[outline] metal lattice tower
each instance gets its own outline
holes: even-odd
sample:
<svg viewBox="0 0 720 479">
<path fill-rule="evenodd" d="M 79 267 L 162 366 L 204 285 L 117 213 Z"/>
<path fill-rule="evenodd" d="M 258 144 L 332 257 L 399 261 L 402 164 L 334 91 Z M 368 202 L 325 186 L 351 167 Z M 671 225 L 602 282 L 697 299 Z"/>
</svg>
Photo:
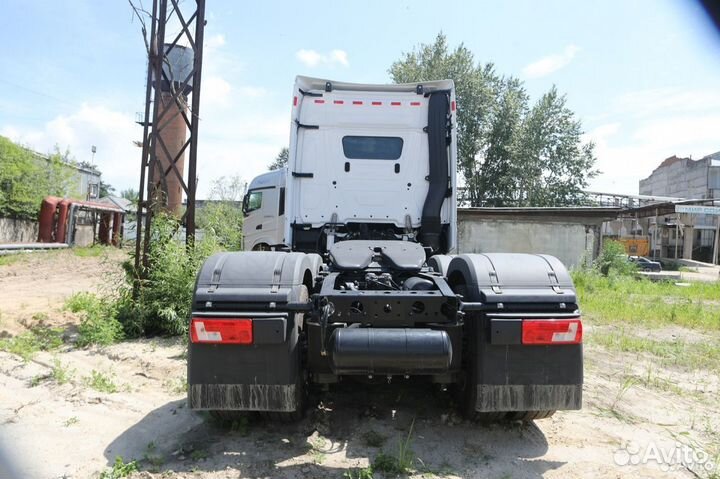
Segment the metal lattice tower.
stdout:
<svg viewBox="0 0 720 479">
<path fill-rule="evenodd" d="M 152 12 L 142 11 L 133 6 L 139 18 L 149 17 L 149 36 L 144 22 L 148 55 L 148 66 L 143 127 L 142 155 L 138 207 L 135 267 L 139 272 L 141 264 L 147 268 L 151 228 L 154 215 L 163 208 L 178 215 L 185 228 L 187 246 L 192 246 L 195 233 L 195 202 L 197 178 L 197 151 L 201 79 L 205 17 L 205 0 L 153 0 Z M 187 199 L 187 207 L 183 215 L 179 214 L 179 203 L 184 193 Z M 184 175 L 184 162 L 187 153 L 188 173 Z M 169 199 L 175 199 L 175 204 L 169 204 Z M 177 29 L 178 33 L 168 33 L 173 29 Z M 192 100 L 188 105 L 188 94 Z"/>
</svg>

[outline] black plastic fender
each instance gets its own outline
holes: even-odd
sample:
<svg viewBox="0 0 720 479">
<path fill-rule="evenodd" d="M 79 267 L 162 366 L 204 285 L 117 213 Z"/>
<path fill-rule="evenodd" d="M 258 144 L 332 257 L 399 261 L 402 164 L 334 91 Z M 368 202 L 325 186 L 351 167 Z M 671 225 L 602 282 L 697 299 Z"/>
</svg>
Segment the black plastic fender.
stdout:
<svg viewBox="0 0 720 479">
<path fill-rule="evenodd" d="M 453 255 L 444 255 L 438 254 L 430 257 L 427 261 L 427 265 L 433 268 L 434 271 L 444 276 L 446 276 L 450 263 L 455 256 Z"/>
<path fill-rule="evenodd" d="M 451 287 L 464 283 L 466 288 L 464 301 L 489 303 L 561 303 L 576 304 L 576 292 L 570 276 L 566 268 L 557 258 L 547 255 L 512 253 L 489 253 L 487 254 L 465 254 L 454 257 L 448 266 L 446 274 Z"/>
</svg>

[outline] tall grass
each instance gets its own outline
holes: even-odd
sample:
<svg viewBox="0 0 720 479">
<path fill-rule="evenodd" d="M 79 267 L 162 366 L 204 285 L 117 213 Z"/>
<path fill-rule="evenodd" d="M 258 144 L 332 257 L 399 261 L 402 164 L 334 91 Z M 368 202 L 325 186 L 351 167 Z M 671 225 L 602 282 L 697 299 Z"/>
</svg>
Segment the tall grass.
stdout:
<svg viewBox="0 0 720 479">
<path fill-rule="evenodd" d="M 168 215 L 156 215 L 153 221 L 152 241 L 149 252 L 149 267 L 136 272 L 131 259 L 124 265 L 126 273 L 125 279 L 118 289 L 119 297 L 115 305 L 117 312 L 116 316 L 128 337 L 137 337 L 143 335 L 178 335 L 186 333 L 196 275 L 204 260 L 213 253 L 222 249 L 214 235 L 206 232 L 203 238 L 195 243 L 194 248 L 187 248 L 184 242 L 178 241 L 175 236 L 179 226 L 178 220 Z M 137 294 L 133 294 L 133 286 L 137 283 L 138 287 Z"/>
<path fill-rule="evenodd" d="M 640 324 L 660 326 L 665 325 L 674 325 L 703 330 L 720 330 L 720 283 L 692 283 L 688 286 L 679 286 L 672 282 L 654 282 L 632 276 L 620 275 L 604 276 L 595 270 L 580 270 L 572 273 L 583 314 L 600 323 Z"/>
</svg>

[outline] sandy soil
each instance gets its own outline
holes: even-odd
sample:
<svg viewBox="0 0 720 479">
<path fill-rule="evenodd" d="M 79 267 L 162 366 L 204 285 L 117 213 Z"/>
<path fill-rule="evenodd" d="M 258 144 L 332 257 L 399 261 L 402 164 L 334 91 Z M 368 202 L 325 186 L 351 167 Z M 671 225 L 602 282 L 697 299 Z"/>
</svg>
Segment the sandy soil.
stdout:
<svg viewBox="0 0 720 479">
<path fill-rule="evenodd" d="M 398 443 L 410 434 L 416 472 L 411 477 L 475 478 L 660 477 L 711 477 L 698 464 L 660 464 L 652 460 L 652 449 L 669 454 L 688 445 L 696 450 L 712 450 L 720 444 L 720 381 L 716 372 L 698 371 L 692 374 L 660 365 L 650 356 L 610 353 L 591 344 L 586 349 L 586 376 L 584 410 L 557 413 L 554 417 L 528 424 L 510 423 L 486 426 L 462 420 L 454 411 L 451 395 L 426 385 L 400 382 L 379 386 L 345 384 L 316 396 L 305 420 L 290 426 L 254 419 L 223 428 L 204 414 L 192 413 L 184 406 L 185 348 L 179 339 L 152 339 L 126 342 L 101 349 L 80 350 L 67 347 L 55 353 L 41 353 L 28 363 L 10 354 L 0 352 L 0 461 L 11 461 L 28 478 L 94 478 L 120 455 L 127 460 L 136 459 L 140 470 L 132 478 L 182 477 L 187 478 L 340 478 L 353 469 L 365 467 L 381 453 L 397 454 Z M 17 325 L 13 316 L 44 310 L 56 315 L 65 294 L 95 286 L 83 276 L 89 271 L 101 271 L 100 259 L 83 259 L 82 265 L 55 273 L 59 268 L 39 264 L 29 270 L 46 268 L 45 279 L 12 293 L 10 280 L 1 287 L 4 324 Z M 93 371 L 103 374 L 117 386 L 117 393 L 98 392 L 88 384 Z M 57 360 L 71 374 L 70 382 L 60 385 L 47 377 Z M 0 267 L 3 279 L 22 276 L 25 264 Z M 671 336 L 683 335 L 683 331 L 674 327 Z M 376 473 L 375 478 L 395 476 Z"/>
<path fill-rule="evenodd" d="M 79 257 L 70 250 L 44 251 L 29 253 L 17 258 L 10 257 L 11 264 L 0 265 L 0 330 L 13 334 L 23 330 L 22 324 L 32 320 L 33 316 L 46 314 L 53 325 L 59 326 L 76 321 L 73 316 L 59 311 L 66 299 L 74 293 L 86 291 L 102 294 L 108 293 L 110 286 L 121 275 L 120 262 L 128 256 L 124 251 L 113 248 L 106 248 L 96 257 Z"/>
</svg>

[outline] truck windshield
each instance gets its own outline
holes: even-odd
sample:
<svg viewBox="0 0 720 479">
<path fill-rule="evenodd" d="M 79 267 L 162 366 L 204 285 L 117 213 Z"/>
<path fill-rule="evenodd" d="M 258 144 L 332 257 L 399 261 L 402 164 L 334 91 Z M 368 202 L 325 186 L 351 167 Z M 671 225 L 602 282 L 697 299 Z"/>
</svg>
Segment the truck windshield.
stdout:
<svg viewBox="0 0 720 479">
<path fill-rule="evenodd" d="M 383 160 L 396 160 L 400 158 L 403 146 L 403 139 L 399 137 L 350 136 L 344 136 L 342 140 L 345 158 L 352 159 Z"/>
</svg>

